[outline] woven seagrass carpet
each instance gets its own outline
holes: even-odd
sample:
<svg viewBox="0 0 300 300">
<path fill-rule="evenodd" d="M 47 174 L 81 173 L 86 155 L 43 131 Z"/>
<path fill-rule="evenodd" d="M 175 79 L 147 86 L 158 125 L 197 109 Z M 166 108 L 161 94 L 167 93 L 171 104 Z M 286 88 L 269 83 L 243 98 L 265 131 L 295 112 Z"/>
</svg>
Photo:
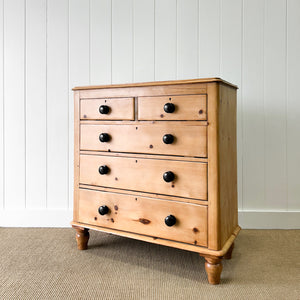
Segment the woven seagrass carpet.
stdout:
<svg viewBox="0 0 300 300">
<path fill-rule="evenodd" d="M 76 250 L 75 234 L 73 229 L 37 228 L 0 228 L 0 299 L 173 299 L 300 299 L 300 230 L 242 230 L 236 241 L 232 259 L 227 261 L 223 259 L 223 271 L 221 277 L 221 284 L 217 286 L 211 286 L 207 282 L 204 266 L 204 259 L 195 253 L 185 251 L 92 231 L 89 244 L 89 250 L 81 251 Z"/>
</svg>

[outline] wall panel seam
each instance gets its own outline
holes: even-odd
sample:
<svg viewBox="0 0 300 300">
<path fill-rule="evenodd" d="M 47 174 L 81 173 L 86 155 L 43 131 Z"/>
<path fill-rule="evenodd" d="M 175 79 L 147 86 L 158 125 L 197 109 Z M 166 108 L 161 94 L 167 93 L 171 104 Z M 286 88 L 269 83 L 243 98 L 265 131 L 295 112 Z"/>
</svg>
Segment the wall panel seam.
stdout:
<svg viewBox="0 0 300 300">
<path fill-rule="evenodd" d="M 219 0 L 219 77 L 222 77 L 222 37 L 223 33 L 222 26 L 223 19 L 222 16 L 222 11 L 223 7 L 222 4 L 222 0 Z"/>
<path fill-rule="evenodd" d="M 197 73 L 199 78 L 200 74 L 200 61 L 201 63 L 200 57 L 201 53 L 200 40 L 201 42 L 200 33 L 200 17 L 201 13 L 200 15 L 201 5 L 201 0 L 198 0 L 198 44 L 197 42 L 198 46 L 198 50 L 197 54 L 198 62 L 198 66 Z"/>
<path fill-rule="evenodd" d="M 89 29 L 88 27 L 89 33 L 89 38 L 88 36 L 89 42 L 89 46 L 88 44 L 89 48 L 89 83 L 91 86 L 91 0 L 89 0 L 88 4 L 89 8 L 88 7 L 89 13 L 88 17 L 89 19 Z"/>
<path fill-rule="evenodd" d="M 46 10 L 45 15 L 46 13 L 45 19 L 46 17 L 45 36 L 46 34 L 45 43 L 46 43 L 45 48 L 45 73 L 46 71 L 45 78 L 45 119 L 46 129 L 45 148 L 45 157 L 46 161 L 45 163 L 46 167 L 45 174 L 46 179 L 45 192 L 45 206 L 47 209 L 48 203 L 48 153 L 48 63 L 47 65 L 48 57 L 48 0 L 46 0 Z"/>
<path fill-rule="evenodd" d="M 112 85 L 112 78 L 113 70 L 112 66 L 113 54 L 112 48 L 113 44 L 113 1 L 115 0 L 111 0 L 110 3 L 110 32 L 111 34 L 110 45 L 111 43 L 110 48 L 111 53 L 110 62 L 110 69 L 111 67 L 110 74 L 110 82 Z"/>
<path fill-rule="evenodd" d="M 5 9 L 4 11 L 5 6 L 4 4 L 4 0 L 2 1 L 3 9 L 3 17 L 2 22 L 3 22 L 2 26 L 3 34 L 2 36 L 3 40 L 2 47 L 3 45 L 3 58 L 2 56 L 3 64 L 3 70 L 2 68 L 3 76 L 3 100 L 2 106 L 3 110 L 3 121 L 2 119 L 3 125 L 3 136 L 2 134 L 3 143 L 2 148 L 3 146 L 3 171 L 2 169 L 3 175 L 3 199 L 2 208 L 5 209 L 5 101 L 4 97 L 5 93 L 5 87 L 4 83 L 5 81 L 4 74 L 5 76 L 4 67 L 5 59 L 4 61 L 5 56 L 4 49 L 5 49 L 4 44 L 4 36 L 5 32 L 4 27 Z"/>
<path fill-rule="evenodd" d="M 135 36 L 134 32 L 135 24 L 134 20 L 135 12 L 135 1 L 133 0 L 131 0 L 132 18 L 132 82 L 136 81 L 135 80 Z"/>
<path fill-rule="evenodd" d="M 286 94 L 285 109 L 285 117 L 286 115 L 285 122 L 286 120 L 285 128 L 286 126 L 285 131 L 286 141 L 285 145 L 286 173 L 286 210 L 289 211 L 289 191 L 288 184 L 289 172 L 288 165 L 289 167 L 288 160 L 288 140 L 289 142 L 288 135 L 288 117 L 287 119 L 288 111 L 288 101 L 289 97 L 288 88 L 288 78 L 289 80 L 288 73 L 288 0 L 286 0 L 285 3 L 285 10 L 286 8 L 285 15 L 285 41 L 286 49 L 285 68 L 286 66 L 285 73 L 285 89 Z"/>
<path fill-rule="evenodd" d="M 265 99 L 266 97 L 265 92 L 266 94 L 265 81 L 265 37 L 266 17 L 266 1 L 268 0 L 264 0 L 263 10 L 263 26 L 262 31 L 263 47 L 262 52 L 263 68 L 262 73 L 263 71 L 262 78 L 262 83 L 263 91 L 262 95 L 263 109 L 263 123 L 264 127 L 263 129 L 264 143 L 263 147 L 264 155 L 263 154 L 264 162 L 263 170 L 264 176 L 263 175 L 264 181 L 263 185 L 264 189 L 263 201 L 265 202 L 266 200 L 266 189 L 265 185 L 266 179 L 266 141 L 265 137 L 266 121 L 265 115 L 266 107 Z"/>
<path fill-rule="evenodd" d="M 244 117 L 243 119 L 244 114 L 243 103 L 243 98 L 244 94 L 243 91 L 244 79 L 243 75 L 244 57 L 244 42 L 245 44 L 244 36 L 245 38 L 244 31 L 245 26 L 244 23 L 244 0 L 242 0 L 241 9 L 241 24 L 242 28 L 241 29 L 241 78 L 240 95 L 241 116 L 242 130 L 241 129 L 242 134 L 241 136 L 242 142 L 241 140 L 242 149 L 244 149 L 244 144 L 245 140 L 244 138 L 245 134 L 244 121 L 243 123 Z M 240 203 L 242 204 L 242 210 L 244 206 L 244 167 L 243 169 L 244 163 L 244 158 L 243 151 L 241 151 L 241 175 L 240 177 L 242 194 L 242 198 Z"/>
<path fill-rule="evenodd" d="M 178 58 L 179 60 L 178 55 L 178 46 L 179 48 L 178 43 L 178 0 L 176 0 L 176 17 L 175 15 L 176 21 L 176 36 L 175 34 L 176 38 L 176 55 L 175 53 L 176 59 L 176 66 L 175 68 L 176 72 L 175 70 L 176 79 L 178 79 Z"/>
<path fill-rule="evenodd" d="M 70 143 L 70 97 L 72 96 L 72 92 L 70 88 L 70 41 L 70 0 L 68 0 L 68 23 L 67 21 L 68 27 L 68 31 L 67 29 L 68 35 L 68 44 L 67 42 L 68 51 L 67 49 L 68 57 L 67 65 L 68 71 L 68 76 L 67 80 L 68 88 L 68 96 L 69 94 L 68 101 L 68 112 L 67 117 L 68 131 L 68 143 L 67 147 L 68 155 L 68 159 L 67 178 L 67 182 L 70 183 L 70 145 L 69 147 Z M 70 205 L 70 188 L 68 188 L 67 190 L 67 194 L 68 208 Z"/>
<path fill-rule="evenodd" d="M 154 44 L 153 48 L 154 54 L 154 63 L 153 67 L 154 75 L 154 82 L 156 79 L 156 66 L 155 68 L 156 64 L 156 21 L 155 23 L 156 19 L 156 0 L 152 0 L 154 1 L 154 17 L 153 15 L 154 21 Z"/>
<path fill-rule="evenodd" d="M 27 28 L 26 24 L 27 20 L 26 16 L 27 12 L 27 0 L 25 0 L 24 5 L 24 113 L 24 143 L 25 141 L 24 150 L 24 206 L 26 210 L 27 198 L 26 200 L 27 190 L 27 175 L 26 177 L 27 170 L 26 166 L 27 162 L 27 137 L 26 132 L 27 134 L 26 117 L 26 110 L 27 94 L 26 96 L 27 90 L 27 80 L 26 76 L 27 70 L 27 53 L 26 49 L 27 45 L 27 39 L 26 32 Z"/>
<path fill-rule="evenodd" d="M 199 43 L 199 31 L 200 33 L 199 26 L 200 22 L 199 19 L 200 17 L 199 10 L 200 5 L 199 1 L 201 0 L 197 0 L 197 31 L 196 29 L 197 35 L 197 57 L 196 55 L 197 62 L 196 60 L 197 68 L 197 77 L 199 77 L 199 48 L 200 50 Z"/>
</svg>

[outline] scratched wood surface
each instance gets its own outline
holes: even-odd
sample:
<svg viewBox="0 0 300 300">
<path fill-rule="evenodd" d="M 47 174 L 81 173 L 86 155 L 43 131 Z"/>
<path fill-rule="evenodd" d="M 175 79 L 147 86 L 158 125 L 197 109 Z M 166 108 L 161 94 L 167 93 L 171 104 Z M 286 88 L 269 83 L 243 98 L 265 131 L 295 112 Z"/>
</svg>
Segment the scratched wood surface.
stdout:
<svg viewBox="0 0 300 300">
<path fill-rule="evenodd" d="M 80 189 L 79 211 L 78 220 L 79 222 L 132 232 L 184 242 L 190 244 L 205 246 L 207 245 L 207 207 L 194 204 L 155 199 L 138 196 L 133 196 L 121 194 Z M 169 215 L 176 216 L 176 224 L 170 227 L 165 225 L 164 219 Z M 98 212 L 98 208 L 105 204 L 109 209 L 109 214 L 101 216 Z"/>
</svg>

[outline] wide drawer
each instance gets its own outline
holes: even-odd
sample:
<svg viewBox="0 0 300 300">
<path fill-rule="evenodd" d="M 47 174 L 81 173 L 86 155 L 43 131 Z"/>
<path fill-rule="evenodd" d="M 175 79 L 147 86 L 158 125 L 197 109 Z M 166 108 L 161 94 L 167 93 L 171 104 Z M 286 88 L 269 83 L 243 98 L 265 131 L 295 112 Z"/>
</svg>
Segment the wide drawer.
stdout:
<svg viewBox="0 0 300 300">
<path fill-rule="evenodd" d="M 183 95 L 181 96 L 172 96 L 150 97 L 138 97 L 138 119 L 141 120 L 207 120 L 206 105 L 206 95 Z"/>
<path fill-rule="evenodd" d="M 80 155 L 80 183 L 98 186 L 103 186 L 123 189 L 170 195 L 196 199 L 207 200 L 207 163 L 157 159 L 120 157 L 95 155 Z M 167 183 L 163 178 L 165 172 L 173 172 L 175 179 Z M 105 166 L 108 168 L 101 168 L 102 171 L 108 171 L 108 173 L 101 175 L 98 168 Z M 167 179 L 170 179 L 170 173 L 168 173 Z"/>
<path fill-rule="evenodd" d="M 187 125 L 176 125 L 168 123 L 160 122 L 156 124 L 124 125 L 81 125 L 80 146 L 81 150 L 88 150 L 137 153 L 155 154 L 178 155 L 203 157 L 207 157 L 207 143 L 206 145 L 207 130 L 207 126 Z M 105 133 L 109 135 L 109 140 L 106 142 L 102 142 L 98 139 L 101 133 Z M 171 134 L 174 142 L 167 144 L 164 142 L 170 142 L 170 136 Z"/>
<path fill-rule="evenodd" d="M 80 118 L 84 120 L 134 120 L 134 98 L 112 98 L 114 99 L 105 98 L 103 99 L 82 99 L 80 102 Z"/>
<path fill-rule="evenodd" d="M 80 189 L 79 202 L 79 222 L 131 232 L 188 243 L 203 246 L 207 246 L 207 207 L 198 205 L 164 200 L 113 193 Z M 175 226 L 168 226 L 165 223 L 165 218 L 170 215 L 174 216 L 176 220 Z M 98 208 L 105 205 L 108 209 L 108 213 L 104 215 L 99 214 Z"/>
</svg>

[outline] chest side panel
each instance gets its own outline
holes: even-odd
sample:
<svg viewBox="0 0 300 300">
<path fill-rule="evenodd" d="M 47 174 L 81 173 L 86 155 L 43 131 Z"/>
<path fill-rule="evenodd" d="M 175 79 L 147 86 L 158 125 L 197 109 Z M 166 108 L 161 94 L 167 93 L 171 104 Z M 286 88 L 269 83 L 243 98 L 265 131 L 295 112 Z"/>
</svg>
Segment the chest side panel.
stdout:
<svg viewBox="0 0 300 300">
<path fill-rule="evenodd" d="M 220 241 L 222 247 L 238 225 L 237 189 L 237 155 L 236 132 L 236 89 L 220 84 L 219 105 L 219 157 L 220 197 Z"/>
</svg>

